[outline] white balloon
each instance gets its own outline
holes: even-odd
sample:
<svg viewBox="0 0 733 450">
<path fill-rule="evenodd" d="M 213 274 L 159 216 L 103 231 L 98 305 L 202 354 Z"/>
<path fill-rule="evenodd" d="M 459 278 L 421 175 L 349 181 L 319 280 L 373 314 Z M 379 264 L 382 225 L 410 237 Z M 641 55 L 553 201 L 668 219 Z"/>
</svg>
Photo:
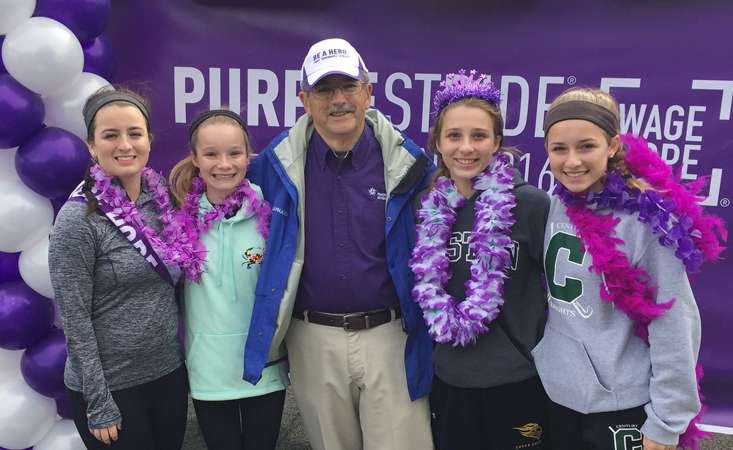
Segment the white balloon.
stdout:
<svg viewBox="0 0 733 450">
<path fill-rule="evenodd" d="M 0 385 L 13 380 L 21 379 L 22 377 L 20 367 L 20 363 L 24 350 L 12 350 L 0 349 Z"/>
<path fill-rule="evenodd" d="M 51 429 L 42 440 L 33 446 L 33 450 L 85 450 L 86 448 L 72 420 L 64 419 L 56 422 Z"/>
<path fill-rule="evenodd" d="M 48 432 L 55 423 L 56 411 L 56 405 L 54 400 L 37 393 L 21 378 L 16 380 L 0 384 L 0 431 L 0 447 L 12 449 L 24 449 L 32 446 L 41 440 Z"/>
<path fill-rule="evenodd" d="M 24 282 L 35 291 L 45 297 L 52 299 L 54 298 L 51 282 L 48 261 L 48 257 L 49 241 L 48 237 L 43 237 L 36 243 L 22 252 L 20 256 L 18 265 L 21 276 Z"/>
<path fill-rule="evenodd" d="M 0 150 L 0 181 L 8 181 L 15 180 L 20 181 L 20 179 L 15 168 L 15 156 L 17 151 L 17 147 L 13 148 Z"/>
<path fill-rule="evenodd" d="M 62 128 L 75 134 L 84 141 L 86 141 L 87 133 L 82 113 L 84 104 L 89 97 L 101 88 L 110 84 L 107 80 L 95 74 L 91 73 L 83 72 L 72 85 L 60 92 L 43 98 L 45 106 L 45 125 Z"/>
<path fill-rule="evenodd" d="M 29 89 L 42 95 L 51 95 L 62 90 L 73 83 L 82 72 L 84 60 L 82 47 L 75 35 L 64 25 L 57 21 L 44 17 L 32 17 L 16 27 L 6 36 L 2 49 L 3 62 L 9 74 Z"/>
<path fill-rule="evenodd" d="M 47 199 L 32 191 L 19 180 L 0 180 L 0 251 L 12 253 L 25 250 L 43 238 L 48 236 L 52 227 L 53 215 L 52 203 Z"/>
<path fill-rule="evenodd" d="M 0 0 L 0 11 L 3 11 L 0 15 L 0 35 L 7 33 L 31 17 L 36 5 L 36 0 Z"/>
</svg>

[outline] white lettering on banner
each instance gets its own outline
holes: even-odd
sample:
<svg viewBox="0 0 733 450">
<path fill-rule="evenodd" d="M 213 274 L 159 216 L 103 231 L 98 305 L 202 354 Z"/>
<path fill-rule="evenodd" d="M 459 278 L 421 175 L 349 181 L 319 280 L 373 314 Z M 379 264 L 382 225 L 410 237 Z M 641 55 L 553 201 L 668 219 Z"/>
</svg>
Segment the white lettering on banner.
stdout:
<svg viewBox="0 0 733 450">
<path fill-rule="evenodd" d="M 692 89 L 701 90 L 718 90 L 722 91 L 721 104 L 719 114 L 719 120 L 730 120 L 731 116 L 731 109 L 733 101 L 733 80 L 692 80 Z"/>
<path fill-rule="evenodd" d="M 696 105 L 683 104 L 678 100 L 668 103 L 620 103 L 621 131 L 639 135 L 649 140 L 651 146 L 668 164 L 678 166 L 682 179 L 695 180 L 699 176 L 710 176 L 710 190 L 703 204 L 708 206 L 727 205 L 729 200 L 720 196 L 723 168 L 714 168 L 708 173 L 700 173 L 699 164 L 704 147 L 705 119 L 730 120 L 733 101 L 733 80 L 696 80 L 682 87 L 698 91 L 712 91 L 705 96 L 706 102 L 698 101 Z M 246 69 L 246 80 L 242 80 L 240 68 L 220 68 L 173 67 L 174 110 L 176 123 L 187 123 L 192 110 L 202 110 L 201 103 L 208 101 L 210 109 L 228 105 L 232 111 L 241 111 L 240 105 L 246 103 L 246 123 L 251 126 L 292 127 L 302 112 L 302 104 L 298 98 L 300 70 L 287 69 L 279 73 L 263 68 Z M 555 92 L 577 83 L 576 77 L 568 74 L 561 76 L 539 75 L 533 79 L 514 74 L 493 74 L 492 78 L 502 93 L 501 109 L 505 119 L 504 136 L 518 136 L 525 139 L 533 137 L 542 138 L 544 116 Z M 370 103 L 390 113 L 397 129 L 418 128 L 424 134 L 429 130 L 432 108 L 432 96 L 445 74 L 416 72 L 394 72 L 382 75 L 384 88 L 377 97 L 371 96 Z M 545 159 L 526 151 L 515 164 L 526 177 L 538 173 L 536 185 L 546 190 L 551 190 L 555 182 Z M 622 89 L 642 89 L 642 79 L 637 77 L 603 77 L 598 80 L 582 80 L 585 85 L 599 84 L 602 90 L 615 94 Z M 368 72 L 371 83 L 378 86 L 380 73 Z M 715 91 L 720 92 L 720 111 L 717 98 L 710 100 Z M 623 99 L 634 98 L 632 93 L 624 92 Z M 228 102 L 223 101 L 227 97 L 224 88 L 228 87 Z M 534 129 L 529 122 L 531 116 L 534 120 Z"/>
<path fill-rule="evenodd" d="M 565 80 L 564 77 L 560 77 L 540 76 L 539 83 L 539 88 L 537 100 L 536 118 L 535 125 L 535 137 L 540 138 L 544 137 L 543 125 L 545 113 L 546 113 L 550 103 L 547 98 L 547 87 L 551 84 L 564 84 Z"/>
<path fill-rule="evenodd" d="M 247 92 L 247 124 L 254 126 L 259 126 L 259 111 L 261 107 L 265 115 L 266 122 L 268 126 L 280 126 L 275 111 L 274 102 L 278 95 L 279 88 L 277 76 L 272 70 L 262 69 L 248 69 Z M 262 93 L 259 90 L 261 80 L 265 82 L 265 89 Z"/>
<path fill-rule="evenodd" d="M 409 126 L 411 115 L 410 107 L 407 101 L 394 95 L 394 85 L 395 81 L 400 81 L 406 89 L 412 89 L 412 83 L 411 78 L 406 74 L 401 72 L 397 72 L 389 75 L 385 83 L 385 96 L 387 100 L 398 106 L 402 109 L 402 121 L 399 123 L 395 123 L 395 125 L 398 129 L 403 130 Z M 394 117 L 390 117 L 393 122 L 395 122 Z"/>
<path fill-rule="evenodd" d="M 431 86 L 434 81 L 439 81 L 442 79 L 442 75 L 438 74 L 420 73 L 415 73 L 415 80 L 419 81 L 423 81 L 422 111 L 421 122 L 421 132 L 427 132 L 429 129 L 429 121 L 430 115 L 432 90 Z"/>
<path fill-rule="evenodd" d="M 524 130 L 526 126 L 529 109 L 529 85 L 526 79 L 519 76 L 503 76 L 501 82 L 501 89 L 502 96 L 500 105 L 503 118 L 505 119 L 505 123 L 504 136 L 516 136 L 521 134 Z M 507 107 L 509 95 L 510 84 L 515 84 L 520 88 L 519 116 L 517 124 L 514 128 L 508 128 L 507 119 Z"/>
<path fill-rule="evenodd" d="M 205 89 L 203 73 L 198 69 L 191 67 L 174 67 L 174 101 L 175 123 L 186 123 L 186 105 L 199 102 L 203 98 Z M 187 80 L 191 80 L 193 84 L 191 91 L 186 91 Z"/>
<path fill-rule="evenodd" d="M 285 101 L 284 110 L 284 121 L 283 125 L 286 127 L 291 127 L 295 124 L 298 114 L 297 109 L 304 107 L 298 95 L 299 89 L 299 83 L 301 75 L 299 70 L 286 70 L 285 73 L 284 101 Z"/>
<path fill-rule="evenodd" d="M 210 109 L 221 109 L 221 69 L 217 68 L 209 68 L 209 101 Z"/>
</svg>

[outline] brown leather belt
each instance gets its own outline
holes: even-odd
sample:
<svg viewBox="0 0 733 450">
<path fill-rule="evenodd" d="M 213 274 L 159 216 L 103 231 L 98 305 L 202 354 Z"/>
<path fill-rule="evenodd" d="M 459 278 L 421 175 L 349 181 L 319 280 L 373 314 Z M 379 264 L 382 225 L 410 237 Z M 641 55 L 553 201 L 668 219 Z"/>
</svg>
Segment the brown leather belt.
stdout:
<svg viewBox="0 0 733 450">
<path fill-rule="evenodd" d="M 293 317 L 311 323 L 328 326 L 339 327 L 347 331 L 357 331 L 372 328 L 392 321 L 401 317 L 401 312 L 399 308 L 388 308 L 386 309 L 363 312 L 341 314 L 337 313 L 328 313 L 309 310 L 293 312 Z"/>
</svg>

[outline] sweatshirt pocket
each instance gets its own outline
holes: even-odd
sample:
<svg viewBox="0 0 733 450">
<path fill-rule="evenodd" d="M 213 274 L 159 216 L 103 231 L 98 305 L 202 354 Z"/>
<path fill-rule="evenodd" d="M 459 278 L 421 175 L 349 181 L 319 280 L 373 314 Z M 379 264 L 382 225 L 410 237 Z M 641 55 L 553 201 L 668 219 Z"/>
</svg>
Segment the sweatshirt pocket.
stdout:
<svg viewBox="0 0 733 450">
<path fill-rule="evenodd" d="M 615 392 L 601 383 L 584 344 L 548 325 L 543 338 L 532 351 L 536 367 L 548 395 L 554 402 L 584 414 L 617 409 L 617 401 Z"/>
<path fill-rule="evenodd" d="M 203 400 L 212 395 L 218 397 L 231 395 L 235 397 L 252 385 L 242 380 L 244 343 L 247 337 L 247 333 L 219 334 L 212 334 L 194 333 L 186 349 L 186 361 L 192 396 Z"/>
</svg>

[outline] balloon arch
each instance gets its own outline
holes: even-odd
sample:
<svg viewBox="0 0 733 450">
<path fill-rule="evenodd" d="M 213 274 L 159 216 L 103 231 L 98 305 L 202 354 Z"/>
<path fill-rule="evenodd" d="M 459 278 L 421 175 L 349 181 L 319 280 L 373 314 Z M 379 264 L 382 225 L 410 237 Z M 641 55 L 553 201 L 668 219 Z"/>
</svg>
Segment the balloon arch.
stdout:
<svg viewBox="0 0 733 450">
<path fill-rule="evenodd" d="M 82 177 L 90 158 L 85 142 L 86 134 L 81 111 L 86 98 L 111 80 L 114 62 L 108 41 L 103 34 L 111 9 L 110 0 L 0 0 L 0 45 L 2 52 L 0 62 L 0 406 L 0 449 L 75 450 L 85 448 L 70 417 L 69 407 L 64 394 L 63 371 L 67 353 L 63 331 L 54 305 L 48 265 L 48 236 L 57 210 Z"/>
</svg>

